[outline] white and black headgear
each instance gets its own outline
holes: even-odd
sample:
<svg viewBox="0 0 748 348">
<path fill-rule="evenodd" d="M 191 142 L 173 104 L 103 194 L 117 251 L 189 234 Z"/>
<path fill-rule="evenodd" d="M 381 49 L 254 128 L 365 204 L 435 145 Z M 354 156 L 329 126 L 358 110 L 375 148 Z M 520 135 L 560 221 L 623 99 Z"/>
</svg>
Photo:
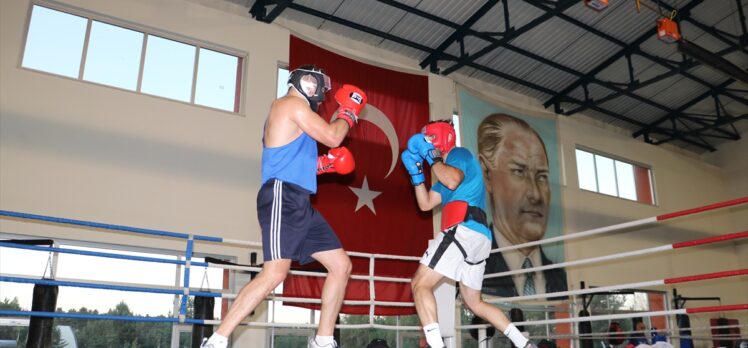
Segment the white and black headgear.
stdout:
<svg viewBox="0 0 748 348">
<path fill-rule="evenodd" d="M 288 80 L 288 86 L 294 88 L 308 100 L 310 107 L 313 111 L 317 112 L 318 106 L 325 98 L 325 93 L 331 89 L 330 78 L 325 74 L 324 70 L 313 65 L 303 65 L 298 68 L 290 72 Z M 307 95 L 303 86 L 309 82 L 301 80 L 307 76 L 312 76 L 316 81 L 316 92 L 312 95 Z"/>
</svg>

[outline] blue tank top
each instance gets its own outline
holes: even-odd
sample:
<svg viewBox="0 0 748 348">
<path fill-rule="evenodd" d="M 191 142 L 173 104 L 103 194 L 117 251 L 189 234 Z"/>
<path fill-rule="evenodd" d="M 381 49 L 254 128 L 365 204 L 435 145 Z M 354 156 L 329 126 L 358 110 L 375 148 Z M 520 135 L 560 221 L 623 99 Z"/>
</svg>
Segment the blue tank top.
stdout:
<svg viewBox="0 0 748 348">
<path fill-rule="evenodd" d="M 463 180 L 457 188 L 453 191 L 440 183 L 433 185 L 432 189 L 441 195 L 442 205 L 454 201 L 466 201 L 469 205 L 481 208 L 485 212 L 486 210 L 485 191 L 481 168 L 478 161 L 469 150 L 461 147 L 456 147 L 450 151 L 447 157 L 446 164 L 461 170 L 464 175 Z M 490 240 L 492 240 L 492 234 L 488 227 L 473 220 L 469 220 L 461 224 L 466 227 L 484 235 Z"/>
<path fill-rule="evenodd" d="M 263 143 L 262 166 L 262 184 L 273 178 L 298 185 L 314 194 L 317 188 L 316 170 L 317 160 L 317 142 L 305 133 L 304 133 L 288 144 L 278 147 L 267 148 Z"/>
</svg>

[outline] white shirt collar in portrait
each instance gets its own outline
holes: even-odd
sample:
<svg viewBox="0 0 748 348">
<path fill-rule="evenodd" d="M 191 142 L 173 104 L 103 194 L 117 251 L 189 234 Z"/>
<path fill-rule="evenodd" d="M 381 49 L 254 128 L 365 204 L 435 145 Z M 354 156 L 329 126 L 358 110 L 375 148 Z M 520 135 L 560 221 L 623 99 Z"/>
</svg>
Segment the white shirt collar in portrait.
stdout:
<svg viewBox="0 0 748 348">
<path fill-rule="evenodd" d="M 509 270 L 511 271 L 521 269 L 525 259 L 525 255 L 521 253 L 519 249 L 503 251 L 502 254 Z M 545 282 L 544 275 L 542 271 L 535 272 L 534 282 L 537 293 L 545 293 Z M 526 280 L 526 273 L 512 275 L 517 293 L 521 295 L 523 294 L 524 284 Z M 540 248 L 536 247 L 528 256 L 534 268 L 544 265 L 542 263 Z M 497 239 L 497 246 L 502 247 L 512 245 L 498 230 L 494 235 Z"/>
</svg>

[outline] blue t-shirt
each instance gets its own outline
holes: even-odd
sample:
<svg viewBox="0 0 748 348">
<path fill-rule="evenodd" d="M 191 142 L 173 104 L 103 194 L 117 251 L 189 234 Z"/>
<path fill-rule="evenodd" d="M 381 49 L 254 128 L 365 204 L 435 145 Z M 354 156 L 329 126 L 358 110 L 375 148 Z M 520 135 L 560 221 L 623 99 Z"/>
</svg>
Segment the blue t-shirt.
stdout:
<svg viewBox="0 0 748 348">
<path fill-rule="evenodd" d="M 316 193 L 317 185 L 316 171 L 317 159 L 317 142 L 305 133 L 303 133 L 291 142 L 283 146 L 268 148 L 263 145 L 262 162 L 262 184 L 273 178 L 298 185 L 307 190 L 312 194 Z"/>
<path fill-rule="evenodd" d="M 473 206 L 478 207 L 485 212 L 485 189 L 480 165 L 478 161 L 469 150 L 461 147 L 456 147 L 449 152 L 445 163 L 462 171 L 464 175 L 463 180 L 454 191 L 450 190 L 440 182 L 433 185 L 431 189 L 439 193 L 442 199 L 442 205 L 446 204 L 452 201 L 464 201 Z M 462 223 L 463 226 L 480 233 L 484 235 L 490 240 L 492 240 L 492 234 L 488 227 L 473 220 L 469 220 Z"/>
</svg>

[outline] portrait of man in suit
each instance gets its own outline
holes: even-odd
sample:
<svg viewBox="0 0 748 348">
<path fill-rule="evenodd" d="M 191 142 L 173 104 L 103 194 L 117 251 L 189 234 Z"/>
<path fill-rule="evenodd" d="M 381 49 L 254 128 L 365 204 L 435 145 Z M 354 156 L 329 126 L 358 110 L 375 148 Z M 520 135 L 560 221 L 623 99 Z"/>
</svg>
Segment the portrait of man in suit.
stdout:
<svg viewBox="0 0 748 348">
<path fill-rule="evenodd" d="M 549 183 L 549 160 L 543 140 L 537 132 L 524 120 L 502 113 L 493 113 L 484 118 L 478 126 L 478 154 L 489 199 L 488 214 L 492 217 L 493 245 L 492 249 L 541 240 L 545 236 L 550 213 L 551 191 Z M 483 292 L 487 294 L 506 297 L 563 291 L 568 290 L 566 272 L 562 268 L 529 273 L 484 279 Z M 492 253 L 487 261 L 485 275 L 552 264 L 540 245 L 531 247 Z"/>
</svg>

